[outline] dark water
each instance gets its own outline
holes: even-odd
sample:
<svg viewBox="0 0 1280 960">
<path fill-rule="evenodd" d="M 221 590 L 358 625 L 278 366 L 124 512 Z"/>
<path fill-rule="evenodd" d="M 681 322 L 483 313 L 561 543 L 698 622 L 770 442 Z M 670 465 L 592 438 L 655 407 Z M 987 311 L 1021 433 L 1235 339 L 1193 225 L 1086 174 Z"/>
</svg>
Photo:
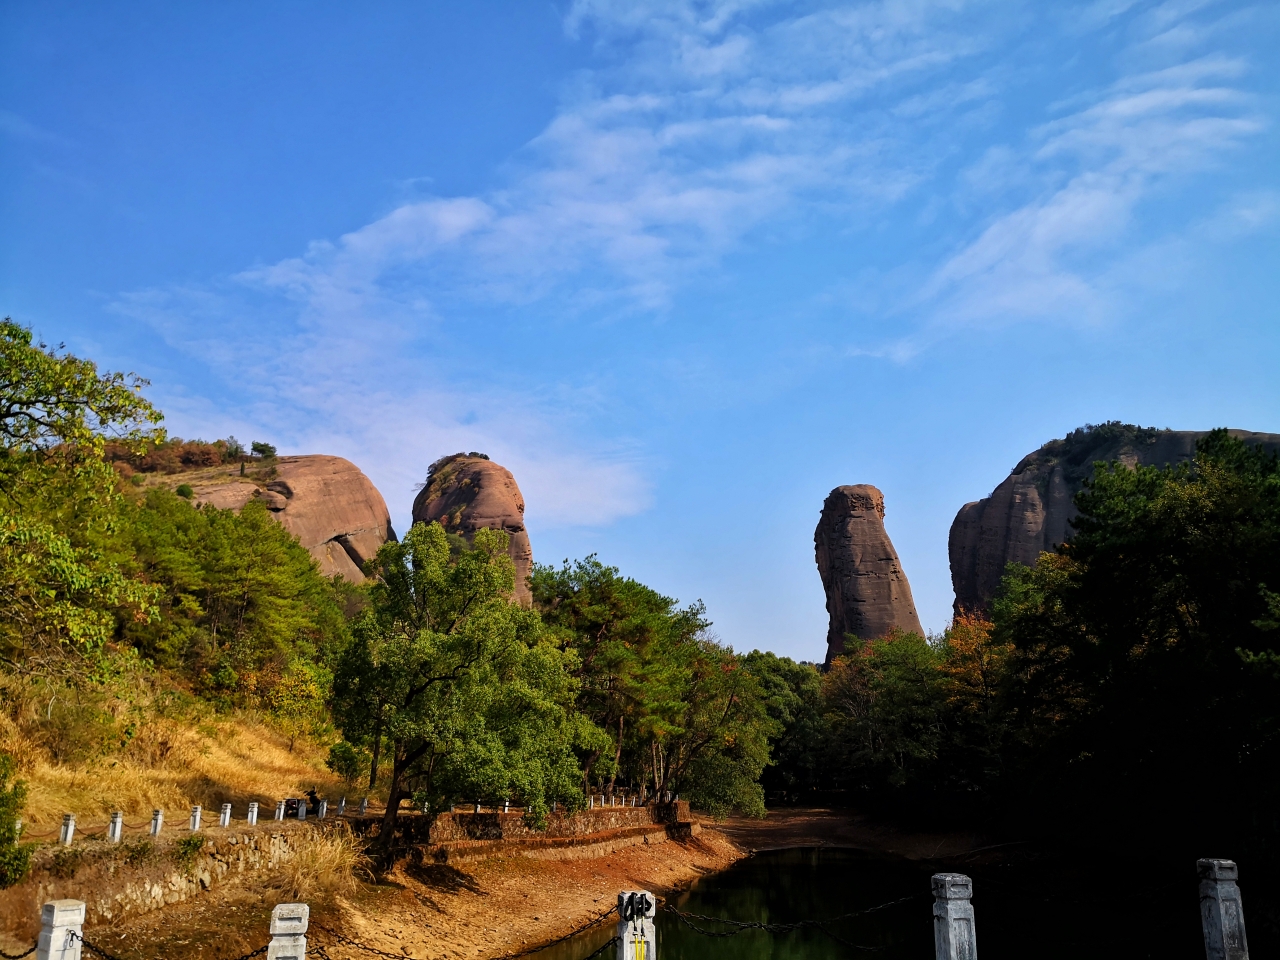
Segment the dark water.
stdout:
<svg viewBox="0 0 1280 960">
<path fill-rule="evenodd" d="M 828 919 L 909 896 L 910 900 L 880 911 L 823 925 L 834 937 L 812 928 L 779 934 L 751 929 L 730 937 L 709 937 L 692 929 L 660 907 L 656 922 L 659 960 L 843 960 L 860 957 L 888 960 L 929 960 L 934 956 L 930 877 L 940 866 L 882 859 L 850 850 L 806 849 L 762 853 L 739 862 L 725 872 L 702 879 L 673 902 L 679 911 L 736 920 L 775 923 Z M 983 960 L 1062 960 L 1159 957 L 1163 960 L 1203 958 L 1194 869 L 1185 876 L 1161 877 L 1125 869 L 1128 865 L 1094 861 L 1067 868 L 1039 863 L 997 866 L 965 871 L 974 876 L 974 904 L 979 954 Z M 581 960 L 613 936 L 614 923 L 606 923 L 572 940 L 533 955 L 540 960 Z M 724 925 L 695 921 L 706 932 L 730 932 Z"/>
</svg>

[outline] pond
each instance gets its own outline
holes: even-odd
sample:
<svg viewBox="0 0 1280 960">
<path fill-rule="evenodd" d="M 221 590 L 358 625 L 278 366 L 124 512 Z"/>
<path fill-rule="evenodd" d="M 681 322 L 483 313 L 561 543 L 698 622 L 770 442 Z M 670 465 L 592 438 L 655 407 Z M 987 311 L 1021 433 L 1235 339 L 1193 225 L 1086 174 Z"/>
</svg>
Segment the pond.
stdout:
<svg viewBox="0 0 1280 960">
<path fill-rule="evenodd" d="M 847 960 L 860 957 L 878 960 L 929 960 L 934 956 L 930 878 L 938 866 L 883 858 L 850 850 L 823 848 L 764 852 L 745 859 L 724 872 L 701 879 L 672 903 L 682 913 L 775 924 L 835 918 L 891 903 L 876 911 L 782 933 L 748 929 L 727 937 L 710 937 L 705 933 L 730 933 L 731 926 L 696 919 L 687 923 L 660 907 L 656 920 L 658 960 Z M 1038 960 L 1160 957 L 1164 960 L 1203 958 L 1194 871 L 1174 894 L 1165 883 L 1156 897 L 1151 886 L 1129 890 L 1105 876 L 1075 876 L 1075 871 L 1032 864 L 1017 867 L 991 867 L 972 871 L 979 955 L 984 960 Z M 584 960 L 614 935 L 613 921 L 533 955 L 538 960 Z M 600 956 L 613 960 L 612 948 Z"/>
</svg>

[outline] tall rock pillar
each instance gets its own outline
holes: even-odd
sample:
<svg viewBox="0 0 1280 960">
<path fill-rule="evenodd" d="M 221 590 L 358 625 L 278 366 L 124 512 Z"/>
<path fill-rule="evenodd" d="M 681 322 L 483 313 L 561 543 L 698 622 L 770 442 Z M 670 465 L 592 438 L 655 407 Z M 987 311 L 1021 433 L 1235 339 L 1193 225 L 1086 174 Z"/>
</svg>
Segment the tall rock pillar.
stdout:
<svg viewBox="0 0 1280 960">
<path fill-rule="evenodd" d="M 923 633 L 905 572 L 883 525 L 884 501 L 882 493 L 871 485 L 852 485 L 836 487 L 826 499 L 815 533 L 816 562 L 825 590 L 829 618 L 827 665 L 844 651 L 846 636 L 852 635 L 864 640 L 883 637 L 895 628 L 908 632 Z"/>
</svg>

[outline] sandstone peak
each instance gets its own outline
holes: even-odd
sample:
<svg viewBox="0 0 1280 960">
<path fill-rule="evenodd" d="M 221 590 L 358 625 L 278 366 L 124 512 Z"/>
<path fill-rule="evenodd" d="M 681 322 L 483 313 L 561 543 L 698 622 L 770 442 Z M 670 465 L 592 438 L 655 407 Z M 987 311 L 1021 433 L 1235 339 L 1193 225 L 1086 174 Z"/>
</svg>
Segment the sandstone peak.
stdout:
<svg viewBox="0 0 1280 960">
<path fill-rule="evenodd" d="M 515 599 L 526 606 L 532 602 L 527 580 L 532 570 L 532 549 L 524 521 L 525 502 L 512 473 L 486 456 L 475 452 L 456 454 L 439 459 L 431 465 L 426 483 L 415 498 L 412 517 L 414 523 L 440 522 L 446 531 L 471 540 L 477 530 L 484 528 L 503 529 L 510 537 L 510 551 L 516 574 Z"/>
<path fill-rule="evenodd" d="M 313 555 L 325 576 L 341 575 L 350 582 L 363 582 L 362 564 L 373 558 L 382 544 L 395 538 L 385 500 L 370 480 L 351 462 L 341 457 L 322 455 L 276 457 L 263 487 L 253 478 L 240 478 L 231 467 L 202 472 L 210 475 L 208 480 L 191 479 L 195 501 L 222 509 L 240 510 L 251 499 L 261 500 L 277 520 Z"/>
<path fill-rule="evenodd" d="M 908 632 L 923 633 L 905 572 L 882 522 L 885 514 L 883 493 L 874 486 L 861 484 L 836 487 L 827 497 L 815 533 L 815 557 L 825 591 L 829 619 L 827 663 L 844 651 L 847 635 L 869 640 L 883 637 L 896 628 Z"/>
<path fill-rule="evenodd" d="M 1063 438 L 1050 441 L 1022 459 L 988 497 L 963 505 L 952 524 L 948 543 L 956 613 L 986 610 L 997 591 L 1007 563 L 1015 562 L 1033 567 L 1040 553 L 1053 550 L 1071 535 L 1070 522 L 1077 514 L 1073 498 L 1092 474 L 1095 461 L 1161 466 L 1189 460 L 1194 454 L 1197 441 L 1208 432 L 1145 428 L 1114 422 L 1078 428 Z M 1246 443 L 1263 445 L 1267 450 L 1280 450 L 1280 435 L 1234 430 L 1227 431 Z"/>
</svg>

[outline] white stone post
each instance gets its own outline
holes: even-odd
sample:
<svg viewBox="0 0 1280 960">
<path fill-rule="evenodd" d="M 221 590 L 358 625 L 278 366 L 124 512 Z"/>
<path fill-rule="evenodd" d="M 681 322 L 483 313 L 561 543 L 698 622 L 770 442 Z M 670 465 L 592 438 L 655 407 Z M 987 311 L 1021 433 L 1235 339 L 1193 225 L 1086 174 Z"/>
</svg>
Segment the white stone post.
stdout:
<svg viewBox="0 0 1280 960">
<path fill-rule="evenodd" d="M 973 908 L 970 901 L 972 894 L 972 881 L 968 876 L 957 874 L 937 874 L 932 877 L 932 888 L 935 899 L 933 910 L 936 960 L 976 960 L 976 935 Z"/>
<path fill-rule="evenodd" d="M 231 819 L 231 803 L 223 803 L 220 808 L 219 827 L 229 827 Z"/>
<path fill-rule="evenodd" d="M 267 960 L 305 960 L 306 950 L 306 933 L 309 921 L 309 906 L 304 903 L 288 903 L 277 905 L 273 910 L 270 925 L 271 940 L 267 950 Z"/>
<path fill-rule="evenodd" d="M 115 811 L 112 815 L 108 828 L 107 837 L 109 843 L 118 843 L 122 840 L 123 820 L 123 813 L 120 811 Z"/>
<path fill-rule="evenodd" d="M 1202 859 L 1196 863 L 1200 881 L 1199 889 L 1202 924 L 1207 960 L 1248 960 L 1248 951 L 1240 892 L 1237 884 L 1238 868 L 1234 860 Z"/>
<path fill-rule="evenodd" d="M 249 826 L 256 826 L 258 821 L 259 805 L 257 801 L 248 803 L 247 822 Z"/>
<path fill-rule="evenodd" d="M 345 814 L 346 800 L 344 795 L 340 800 L 337 808 L 336 815 L 340 817 Z"/>
<path fill-rule="evenodd" d="M 503 804 L 503 808 L 502 813 L 506 814 L 510 812 L 510 800 L 506 799 Z"/>
<path fill-rule="evenodd" d="M 283 821 L 285 818 L 286 800 L 280 800 L 277 804 L 275 816 L 275 821 Z"/>
<path fill-rule="evenodd" d="M 367 812 L 368 802 L 368 798 L 364 797 L 361 801 L 359 811 L 361 816 L 365 816 Z"/>
<path fill-rule="evenodd" d="M 620 891 L 618 895 L 618 912 L 620 919 L 616 927 L 616 934 L 619 939 L 615 960 L 656 960 L 656 936 L 653 919 L 656 911 L 656 898 L 649 891 Z"/>
<path fill-rule="evenodd" d="M 318 805 L 318 810 L 317 814 L 318 818 L 322 820 L 326 817 L 328 804 L 327 799 L 320 799 Z"/>
<path fill-rule="evenodd" d="M 192 807 L 189 822 L 189 828 L 192 832 L 199 831 L 201 827 L 201 823 L 202 809 L 200 805 L 196 805 Z"/>
<path fill-rule="evenodd" d="M 305 821 L 307 817 L 307 799 L 304 797 L 298 798 L 297 817 L 298 821 Z"/>
<path fill-rule="evenodd" d="M 73 842 L 75 830 L 75 815 L 69 813 L 64 815 L 63 822 L 60 830 L 59 839 L 60 844 L 64 846 L 69 846 Z"/>
<path fill-rule="evenodd" d="M 36 960 L 80 960 L 82 948 L 82 928 L 86 913 L 85 902 L 69 899 L 44 902 L 41 915 L 42 927 L 37 946 Z"/>
<path fill-rule="evenodd" d="M 472 811 L 478 815 L 481 811 L 481 803 L 477 800 L 474 805 L 474 810 Z"/>
<path fill-rule="evenodd" d="M 151 836 L 158 837 L 162 831 L 164 817 L 163 810 L 155 809 L 153 813 L 150 829 Z"/>
</svg>

